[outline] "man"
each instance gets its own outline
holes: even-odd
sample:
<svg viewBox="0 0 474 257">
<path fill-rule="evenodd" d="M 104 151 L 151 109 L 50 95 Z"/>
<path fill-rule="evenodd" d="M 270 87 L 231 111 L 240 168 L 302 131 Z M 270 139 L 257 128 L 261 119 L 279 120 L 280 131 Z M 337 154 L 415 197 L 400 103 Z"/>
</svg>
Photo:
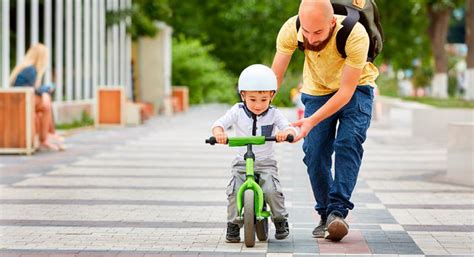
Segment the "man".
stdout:
<svg viewBox="0 0 474 257">
<path fill-rule="evenodd" d="M 335 15 L 330 0 L 302 0 L 299 10 L 300 30 L 296 30 L 296 16 L 291 18 L 282 26 L 277 39 L 277 48 L 272 67 L 277 77 L 280 86 L 285 72 L 299 41 L 303 42 L 305 55 L 303 75 L 302 101 L 305 105 L 305 117 L 291 125 L 301 128 L 297 141 L 304 137 L 303 149 L 305 154 L 303 161 L 306 165 L 316 203 L 315 209 L 321 217 L 320 223 L 313 231 L 314 237 L 340 241 L 348 232 L 349 227 L 344 220 L 354 205 L 350 200 L 357 178 L 363 154 L 362 144 L 366 138 L 366 132 L 370 124 L 373 95 L 373 89 L 378 73 L 377 68 L 367 60 L 369 45 L 369 37 L 362 24 L 357 23 L 352 30 L 346 42 L 346 58 L 342 57 L 336 48 L 336 35 L 345 16 Z M 331 176 L 332 155 L 335 151 L 335 178 Z"/>
</svg>

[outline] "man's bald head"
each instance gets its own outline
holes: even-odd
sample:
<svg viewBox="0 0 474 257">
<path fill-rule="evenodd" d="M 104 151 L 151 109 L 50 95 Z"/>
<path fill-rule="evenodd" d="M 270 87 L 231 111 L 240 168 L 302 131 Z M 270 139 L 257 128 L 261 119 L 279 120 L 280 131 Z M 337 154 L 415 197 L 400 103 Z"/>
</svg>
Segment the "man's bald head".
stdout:
<svg viewBox="0 0 474 257">
<path fill-rule="evenodd" d="M 334 29 L 336 20 L 334 16 L 334 12 L 330 0 L 302 0 L 299 10 L 300 27 L 303 33 L 304 41 L 304 47 L 311 50 L 318 51 L 322 50 L 326 46 L 329 41 Z"/>
<path fill-rule="evenodd" d="M 300 19 L 311 18 L 322 18 L 327 22 L 333 21 L 332 20 L 334 16 L 334 11 L 331 4 L 329 0 L 302 0 L 300 5 L 299 12 Z"/>
</svg>

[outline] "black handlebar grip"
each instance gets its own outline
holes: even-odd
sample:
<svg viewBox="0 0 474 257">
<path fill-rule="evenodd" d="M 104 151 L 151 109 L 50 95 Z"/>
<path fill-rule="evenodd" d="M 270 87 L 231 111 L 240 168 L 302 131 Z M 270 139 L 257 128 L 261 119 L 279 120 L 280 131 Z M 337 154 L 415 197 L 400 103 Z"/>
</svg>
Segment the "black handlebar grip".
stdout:
<svg viewBox="0 0 474 257">
<path fill-rule="evenodd" d="M 218 142 L 217 141 L 215 137 L 210 137 L 210 138 L 205 140 L 205 143 L 212 145 L 214 145 Z"/>
<path fill-rule="evenodd" d="M 294 141 L 294 136 L 292 134 L 288 134 L 286 140 L 286 141 L 290 142 L 290 143 Z"/>
</svg>

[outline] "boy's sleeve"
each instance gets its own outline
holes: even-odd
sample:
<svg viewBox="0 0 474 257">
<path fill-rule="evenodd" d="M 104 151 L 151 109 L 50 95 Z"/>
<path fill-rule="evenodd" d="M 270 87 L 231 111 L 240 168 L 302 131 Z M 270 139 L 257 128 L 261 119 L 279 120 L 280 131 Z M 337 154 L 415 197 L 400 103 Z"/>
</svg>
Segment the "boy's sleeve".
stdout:
<svg viewBox="0 0 474 257">
<path fill-rule="evenodd" d="M 239 108 L 238 104 L 235 104 L 232 108 L 227 111 L 226 114 L 221 117 L 216 121 L 214 123 L 212 126 L 211 130 L 215 128 L 216 127 L 221 127 L 225 130 L 226 130 L 231 126 L 237 122 Z"/>
<path fill-rule="evenodd" d="M 275 124 L 280 131 L 284 131 L 285 130 L 290 129 L 294 130 L 295 134 L 298 134 L 296 128 L 292 127 L 286 117 L 277 109 L 276 108 L 275 115 Z"/>
</svg>

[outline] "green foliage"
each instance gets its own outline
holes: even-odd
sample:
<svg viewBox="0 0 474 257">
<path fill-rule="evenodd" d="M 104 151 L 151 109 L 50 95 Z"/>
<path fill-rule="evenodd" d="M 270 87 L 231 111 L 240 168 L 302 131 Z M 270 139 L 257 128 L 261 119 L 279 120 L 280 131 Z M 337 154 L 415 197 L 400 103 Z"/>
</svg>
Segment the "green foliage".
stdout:
<svg viewBox="0 0 474 257">
<path fill-rule="evenodd" d="M 183 36 L 180 37 L 173 39 L 173 44 L 172 81 L 173 85 L 184 85 L 189 87 L 190 101 L 191 104 L 196 104 L 208 102 L 218 102 L 235 103 L 237 100 L 236 86 L 237 78 L 225 70 L 224 63 L 209 54 L 212 49 L 211 45 L 202 45 L 199 40 L 186 38 Z"/>
<path fill-rule="evenodd" d="M 395 70 L 413 68 L 413 59 L 420 59 L 424 63 L 428 63 L 431 56 L 429 44 L 429 39 L 427 34 L 428 28 L 428 24 L 427 13 L 424 5 L 417 0 L 396 1 L 390 0 L 381 0 L 377 2 L 380 13 L 381 21 L 385 36 L 384 47 L 381 55 L 377 59 L 377 63 L 386 62 L 390 62 L 393 66 Z"/>
<path fill-rule="evenodd" d="M 458 78 L 457 76 L 459 71 L 457 70 L 456 65 L 461 61 L 462 61 L 463 57 L 453 55 L 448 53 L 448 95 L 452 97 L 456 97 L 459 92 L 458 83 Z"/>
<path fill-rule="evenodd" d="M 169 5 L 173 11 L 173 18 L 169 21 L 177 34 L 183 33 L 187 36 L 200 39 L 205 44 L 211 44 L 216 47 L 210 52 L 226 63 L 229 70 L 235 74 L 239 74 L 248 65 L 256 63 L 271 63 L 275 50 L 276 37 L 280 28 L 287 19 L 297 14 L 299 1 L 275 0 L 248 0 L 223 2 L 215 0 L 202 1 L 198 0 L 189 0 L 185 1 L 171 0 Z"/>
<path fill-rule="evenodd" d="M 412 81 L 415 88 L 423 88 L 429 86 L 432 80 L 433 76 L 433 70 L 431 66 L 419 66 L 414 69 L 413 73 L 413 77 Z"/>
<path fill-rule="evenodd" d="M 81 113 L 81 117 L 80 120 L 75 120 L 71 123 L 57 124 L 55 125 L 56 129 L 66 130 L 71 129 L 82 127 L 85 127 L 94 125 L 94 119 L 91 117 L 90 116 L 88 112 L 84 111 Z"/>
<path fill-rule="evenodd" d="M 413 60 L 417 59 L 421 61 L 422 65 L 427 66 L 432 65 L 431 60 L 431 53 L 430 40 L 428 36 L 428 29 L 429 23 L 428 8 L 440 9 L 451 8 L 458 8 L 463 6 L 465 0 L 409 0 L 403 1 L 379 0 L 377 3 L 380 13 L 381 21 L 385 34 L 384 48 L 381 55 L 377 60 L 377 63 L 386 62 L 390 62 L 393 66 L 395 70 L 404 69 L 408 69 L 413 67 Z"/>
<path fill-rule="evenodd" d="M 466 0 L 423 0 L 427 6 L 431 6 L 435 9 L 443 9 L 450 8 L 452 9 L 457 8 L 464 5 L 464 1 Z"/>
<path fill-rule="evenodd" d="M 292 88 L 297 88 L 298 84 L 302 77 L 302 75 L 301 71 L 291 71 L 287 72 L 280 88 L 277 94 L 272 103 L 273 105 L 277 106 L 281 106 L 290 107 L 295 105 L 292 101 L 290 92 Z"/>
<path fill-rule="evenodd" d="M 382 74 L 381 74 L 376 81 L 380 94 L 381 95 L 394 97 L 398 97 L 398 81 L 396 78 L 392 78 L 386 75 Z"/>
<path fill-rule="evenodd" d="M 172 13 L 167 0 L 134 0 L 132 4 L 132 8 L 127 10 L 113 11 L 108 11 L 106 15 L 106 25 L 111 26 L 118 23 L 127 17 L 131 17 L 132 22 L 127 28 L 128 33 L 130 33 L 134 41 L 140 37 L 147 36 L 151 37 L 155 36 L 158 30 L 155 23 L 159 21 L 165 21 L 170 18 Z"/>
</svg>

